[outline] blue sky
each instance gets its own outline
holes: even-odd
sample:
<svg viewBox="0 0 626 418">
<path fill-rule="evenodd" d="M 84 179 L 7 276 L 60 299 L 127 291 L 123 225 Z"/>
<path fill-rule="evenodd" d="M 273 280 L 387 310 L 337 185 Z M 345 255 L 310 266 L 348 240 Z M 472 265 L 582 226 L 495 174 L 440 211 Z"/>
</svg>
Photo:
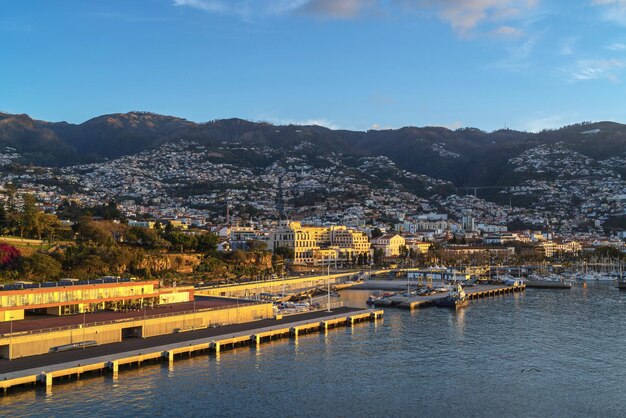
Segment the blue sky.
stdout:
<svg viewBox="0 0 626 418">
<path fill-rule="evenodd" d="M 491 131 L 503 127 L 534 131 L 582 121 L 611 120 L 626 123 L 626 0 L 142 0 L 86 0 L 28 1 L 0 0 L 0 111 L 29 114 L 38 119 L 79 123 L 99 114 L 143 110 L 183 117 L 197 122 L 230 117 L 285 123 L 316 123 L 335 128 L 360 129 L 434 125 L 453 127 L 472 126 Z"/>
</svg>

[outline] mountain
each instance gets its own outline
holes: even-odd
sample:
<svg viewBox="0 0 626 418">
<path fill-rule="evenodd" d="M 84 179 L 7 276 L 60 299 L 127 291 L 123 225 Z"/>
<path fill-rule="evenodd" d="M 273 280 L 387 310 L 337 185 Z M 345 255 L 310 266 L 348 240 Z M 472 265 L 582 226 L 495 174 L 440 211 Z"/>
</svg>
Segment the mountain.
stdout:
<svg viewBox="0 0 626 418">
<path fill-rule="evenodd" d="M 48 127 L 49 124 L 33 120 L 27 115 L 15 115 L 0 113 L 0 146 L 4 148 L 3 152 L 10 152 L 17 151 L 21 157 L 21 162 L 26 163 L 32 163 L 42 165 L 57 165 L 73 161 L 78 161 L 80 157 L 75 148 L 59 137 L 56 132 Z"/>
<path fill-rule="evenodd" d="M 341 154 L 348 162 L 350 158 L 386 156 L 401 169 L 414 173 L 451 181 L 457 186 L 514 186 L 532 178 L 536 174 L 513 165 L 511 161 L 538 147 L 557 147 L 592 159 L 591 165 L 599 167 L 614 158 L 626 155 L 626 125 L 611 122 L 583 123 L 538 133 L 521 132 L 508 129 L 488 132 L 473 128 L 451 130 L 440 127 L 405 127 L 400 129 L 360 131 L 334 130 L 318 126 L 280 126 L 237 119 L 216 120 L 204 123 L 196 123 L 181 118 L 145 112 L 131 112 L 99 116 L 80 124 L 56 123 L 34 120 L 27 115 L 0 114 L 0 152 L 18 154 L 14 163 L 47 166 L 59 166 L 117 158 L 153 149 L 166 143 L 186 139 L 211 147 L 217 147 L 223 143 L 262 146 L 275 151 L 272 157 L 251 156 L 244 151 L 225 153 L 232 163 L 247 166 L 269 165 L 280 156 L 282 151 L 304 143 L 314 144 L 309 153 L 322 155 Z M 618 164 L 614 169 L 626 175 L 624 167 Z"/>
</svg>

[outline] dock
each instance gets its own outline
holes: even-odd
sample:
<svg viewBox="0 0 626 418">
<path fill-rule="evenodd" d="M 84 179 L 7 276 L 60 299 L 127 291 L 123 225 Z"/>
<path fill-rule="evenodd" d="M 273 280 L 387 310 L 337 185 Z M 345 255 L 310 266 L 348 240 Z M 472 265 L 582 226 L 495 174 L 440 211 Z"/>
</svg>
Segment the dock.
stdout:
<svg viewBox="0 0 626 418">
<path fill-rule="evenodd" d="M 412 310 L 434 306 L 436 301 L 446 297 L 447 293 L 443 292 L 437 294 L 425 296 L 405 297 L 399 301 L 395 299 L 397 303 L 393 303 L 387 299 L 377 300 L 374 303 L 375 306 L 395 307 Z M 474 300 L 501 295 L 510 294 L 525 291 L 526 285 L 516 286 L 490 285 L 478 285 L 464 289 L 468 300 Z"/>
<path fill-rule="evenodd" d="M 527 288 L 548 289 L 572 289 L 572 283 L 570 282 L 555 281 L 539 280 L 525 280 L 525 284 Z"/>
<path fill-rule="evenodd" d="M 170 363 L 176 360 L 202 354 L 218 354 L 223 350 L 244 346 L 258 346 L 265 342 L 283 338 L 296 338 L 300 335 L 316 332 L 324 332 L 333 328 L 347 326 L 351 327 L 357 323 L 376 320 L 383 317 L 384 312 L 379 309 L 370 309 L 338 308 L 330 312 L 320 311 L 290 316 L 283 319 L 268 319 L 247 323 L 171 334 L 145 339 L 136 338 L 118 343 L 62 352 L 52 353 L 12 360 L 4 360 L 0 362 L 0 388 L 5 395 L 9 389 L 17 387 L 33 388 L 40 384 L 50 389 L 55 381 L 66 381 L 79 378 L 84 374 L 94 374 L 112 373 L 115 377 L 120 369 L 164 362 Z"/>
</svg>

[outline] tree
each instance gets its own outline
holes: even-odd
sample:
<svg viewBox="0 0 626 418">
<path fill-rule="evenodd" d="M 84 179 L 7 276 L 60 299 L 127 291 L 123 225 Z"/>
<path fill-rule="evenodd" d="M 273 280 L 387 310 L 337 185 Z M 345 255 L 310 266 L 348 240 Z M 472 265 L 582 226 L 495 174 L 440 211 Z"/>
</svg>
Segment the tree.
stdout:
<svg viewBox="0 0 626 418">
<path fill-rule="evenodd" d="M 170 247 L 171 243 L 163 238 L 158 232 L 157 230 L 137 227 L 130 227 L 126 233 L 125 238 L 126 242 L 138 245 L 144 248 L 151 249 L 164 249 Z"/>
<path fill-rule="evenodd" d="M 0 268 L 8 269 L 14 267 L 17 263 L 21 255 L 20 251 L 15 247 L 11 245 L 4 243 L 0 243 Z"/>
<path fill-rule="evenodd" d="M 99 222 L 91 220 L 90 218 L 85 216 L 81 218 L 78 224 L 77 229 L 80 239 L 86 241 L 90 241 L 99 245 L 106 245 L 110 246 L 114 244 L 115 240 L 113 234 L 117 230 L 115 229 L 112 222 Z"/>
<path fill-rule="evenodd" d="M 197 244 L 196 247 L 196 251 L 206 253 L 213 253 L 216 251 L 217 245 L 219 241 L 219 237 L 215 234 L 211 233 L 204 234 L 196 235 L 196 240 Z"/>
<path fill-rule="evenodd" d="M 263 251 L 267 250 L 267 243 L 264 242 L 259 240 L 249 240 L 245 243 L 247 243 L 248 250 L 253 251 Z"/>
<path fill-rule="evenodd" d="M 20 237 L 24 237 L 25 232 L 30 235 L 34 235 L 40 227 L 36 224 L 38 219 L 37 214 L 39 210 L 36 205 L 36 199 L 34 195 L 30 194 L 23 194 L 23 206 L 21 214 L 19 218 L 19 223 Z"/>
<path fill-rule="evenodd" d="M 4 187 L 7 198 L 6 213 L 6 227 L 9 233 L 15 233 L 15 229 L 18 223 L 16 205 L 17 186 L 12 183 L 7 183 Z"/>
<path fill-rule="evenodd" d="M 374 251 L 374 262 L 375 264 L 379 264 L 381 263 L 383 259 L 385 254 L 383 249 L 379 248 L 376 248 Z"/>
<path fill-rule="evenodd" d="M 0 203 L 0 229 L 2 229 L 6 226 L 7 218 L 7 213 L 4 205 L 1 201 Z"/>
<path fill-rule="evenodd" d="M 286 259 L 293 260 L 294 256 L 294 251 L 292 248 L 286 247 L 278 247 L 274 250 L 274 254 L 280 256 L 284 259 Z"/>
<path fill-rule="evenodd" d="M 374 239 L 379 237 L 383 235 L 382 231 L 377 227 L 371 231 L 371 238 Z"/>
<path fill-rule="evenodd" d="M 195 236 L 176 231 L 172 231 L 171 233 L 166 233 L 165 238 L 171 243 L 173 248 L 180 249 L 181 253 L 187 250 L 194 250 L 197 246 L 197 240 Z"/>
<path fill-rule="evenodd" d="M 20 262 L 20 271 L 25 277 L 43 280 L 47 280 L 56 279 L 60 277 L 62 273 L 62 264 L 49 255 L 41 253 L 35 253 L 28 257 L 23 257 Z"/>
</svg>

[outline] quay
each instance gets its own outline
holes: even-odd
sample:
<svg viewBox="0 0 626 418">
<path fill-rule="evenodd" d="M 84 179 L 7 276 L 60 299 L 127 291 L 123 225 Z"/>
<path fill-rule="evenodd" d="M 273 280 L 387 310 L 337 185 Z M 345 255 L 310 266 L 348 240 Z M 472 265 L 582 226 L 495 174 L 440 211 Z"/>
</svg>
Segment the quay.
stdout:
<svg viewBox="0 0 626 418">
<path fill-rule="evenodd" d="M 330 311 L 319 311 L 261 320 L 233 325 L 162 335 L 144 339 L 135 338 L 116 343 L 102 345 L 75 350 L 45 354 L 11 360 L 0 360 L 0 387 L 5 395 L 10 388 L 19 387 L 32 388 L 39 384 L 50 388 L 55 380 L 79 378 L 86 373 L 99 373 L 112 372 L 114 377 L 122 367 L 140 366 L 144 363 L 171 362 L 194 354 L 209 353 L 219 354 L 221 350 L 250 345 L 257 346 L 264 342 L 282 338 L 296 338 L 300 335 L 313 332 L 324 332 L 329 329 L 344 326 L 352 326 L 358 322 L 375 321 L 385 313 L 381 310 L 366 310 L 342 307 Z"/>
<path fill-rule="evenodd" d="M 396 307 L 410 310 L 434 306 L 436 301 L 440 300 L 446 297 L 447 293 L 434 294 L 436 295 L 421 296 L 398 298 L 394 298 L 394 301 L 390 301 L 389 298 L 373 301 L 376 307 L 382 306 L 391 307 Z M 520 292 L 524 292 L 526 285 L 514 286 L 492 285 L 477 285 L 464 289 L 468 300 L 473 300 L 495 296 Z"/>
<path fill-rule="evenodd" d="M 570 282 L 553 281 L 541 280 L 525 280 L 525 284 L 527 288 L 548 289 L 572 289 L 572 283 Z"/>
</svg>

